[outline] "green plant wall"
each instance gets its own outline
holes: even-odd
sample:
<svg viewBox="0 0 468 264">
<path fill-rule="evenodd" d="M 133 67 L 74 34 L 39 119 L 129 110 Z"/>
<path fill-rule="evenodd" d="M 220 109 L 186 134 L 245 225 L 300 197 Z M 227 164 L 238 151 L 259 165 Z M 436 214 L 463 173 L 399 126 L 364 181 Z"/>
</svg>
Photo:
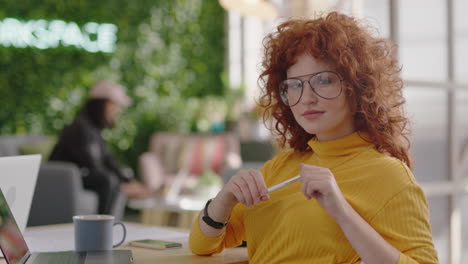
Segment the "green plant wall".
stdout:
<svg viewBox="0 0 468 264">
<path fill-rule="evenodd" d="M 194 116 L 198 98 L 210 95 L 223 96 L 226 92 L 221 79 L 224 62 L 224 12 L 217 1 L 199 0 L 139 0 L 135 1 L 113 0 L 81 0 L 77 1 L 55 0 L 24 0 L 20 1 L 0 0 L 0 21 L 8 17 L 24 20 L 38 19 L 72 21 L 81 26 L 87 22 L 112 23 L 118 26 L 117 50 L 112 53 L 91 53 L 72 47 L 60 47 L 49 49 L 0 47 L 0 134 L 33 133 L 56 135 L 72 118 L 85 99 L 88 90 L 94 82 L 100 79 L 111 79 L 121 82 L 127 89 L 134 102 L 124 113 L 114 128 L 105 132 L 105 137 L 111 142 L 117 156 L 126 164 L 135 167 L 138 155 L 147 150 L 150 135 L 157 131 L 188 131 L 193 129 Z"/>
</svg>

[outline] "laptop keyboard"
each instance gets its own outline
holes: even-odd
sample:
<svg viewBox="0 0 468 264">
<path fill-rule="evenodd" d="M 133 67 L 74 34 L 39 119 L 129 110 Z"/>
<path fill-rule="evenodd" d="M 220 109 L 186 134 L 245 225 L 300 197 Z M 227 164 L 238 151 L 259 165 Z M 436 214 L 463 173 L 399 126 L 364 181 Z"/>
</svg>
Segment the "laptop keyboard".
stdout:
<svg viewBox="0 0 468 264">
<path fill-rule="evenodd" d="M 34 253 L 30 256 L 26 262 L 26 264 L 93 264 L 107 264 L 111 263 L 116 264 L 129 264 L 133 262 L 132 253 L 130 250 L 116 250 L 114 251 L 92 252 L 86 252 L 78 253 L 73 251 L 59 252 L 48 252 Z"/>
<path fill-rule="evenodd" d="M 71 251 L 67 251 L 69 252 L 51 252 L 49 253 L 45 252 L 37 254 L 33 253 L 26 263 L 29 264 L 46 264 L 44 263 L 53 264 L 84 264 L 85 262 L 85 254 L 82 254 Z"/>
<path fill-rule="evenodd" d="M 116 250 L 112 251 L 90 252 L 87 253 L 86 260 L 85 264 L 129 264 L 134 261 L 133 260 L 131 251 L 127 250 Z"/>
</svg>

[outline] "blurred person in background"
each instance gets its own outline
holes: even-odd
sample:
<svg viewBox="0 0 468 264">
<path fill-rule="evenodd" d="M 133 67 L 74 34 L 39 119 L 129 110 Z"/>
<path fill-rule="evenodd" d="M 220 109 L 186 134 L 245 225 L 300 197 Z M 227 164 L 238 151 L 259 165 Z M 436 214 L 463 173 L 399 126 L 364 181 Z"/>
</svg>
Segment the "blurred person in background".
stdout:
<svg viewBox="0 0 468 264">
<path fill-rule="evenodd" d="M 122 192 L 130 198 L 144 198 L 150 196 L 151 192 L 146 186 L 135 180 L 131 169 L 122 167 L 113 157 L 106 143 L 101 134 L 102 130 L 113 126 L 124 107 L 128 107 L 132 103 L 130 98 L 125 94 L 124 89 L 121 85 L 112 81 L 104 80 L 96 83 L 91 89 L 89 93 L 89 98 L 82 107 L 71 124 L 67 126 L 62 130 L 58 142 L 54 148 L 51 155 L 50 160 L 63 161 L 72 162 L 81 168 L 84 188 L 93 191 L 97 193 L 99 202 L 98 209 L 98 214 L 110 214 L 118 194 Z"/>
<path fill-rule="evenodd" d="M 220 253 L 224 248 L 238 246 L 246 239 L 250 263 L 401 263 L 439 263 L 433 243 L 426 198 L 410 169 L 412 165 L 409 151 L 408 122 L 403 110 L 404 100 L 402 93 L 401 69 L 392 53 L 392 46 L 382 39 L 375 38 L 357 19 L 333 12 L 316 20 L 298 19 L 286 21 L 264 39 L 263 73 L 259 76 L 264 85 L 261 103 L 265 110 L 264 115 L 274 117 L 272 129 L 279 138 L 279 143 L 291 147 L 269 161 L 259 170 L 242 170 L 235 174 L 214 199 L 209 200 L 193 225 L 189 241 L 191 251 L 202 256 Z M 269 193 L 267 188 L 297 176 L 299 180 Z"/>
</svg>

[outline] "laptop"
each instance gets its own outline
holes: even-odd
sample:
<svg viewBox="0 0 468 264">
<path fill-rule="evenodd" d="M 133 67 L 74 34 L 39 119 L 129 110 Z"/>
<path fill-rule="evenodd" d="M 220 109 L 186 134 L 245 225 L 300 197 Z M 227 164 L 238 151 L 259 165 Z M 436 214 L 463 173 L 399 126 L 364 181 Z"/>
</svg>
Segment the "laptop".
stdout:
<svg viewBox="0 0 468 264">
<path fill-rule="evenodd" d="M 5 196 L 12 213 L 16 216 L 18 226 L 21 232 L 24 232 L 27 224 L 31 205 L 35 188 L 41 159 L 41 155 L 26 155 L 22 156 L 18 156 L 0 157 L 0 188 L 3 192 Z"/>
<path fill-rule="evenodd" d="M 128 264 L 133 262 L 132 252 L 129 250 L 118 250 L 95 252 L 76 252 L 72 251 L 56 252 L 31 253 L 23 236 L 19 229 L 2 191 L 0 189 L 0 248 L 8 264 Z"/>
</svg>

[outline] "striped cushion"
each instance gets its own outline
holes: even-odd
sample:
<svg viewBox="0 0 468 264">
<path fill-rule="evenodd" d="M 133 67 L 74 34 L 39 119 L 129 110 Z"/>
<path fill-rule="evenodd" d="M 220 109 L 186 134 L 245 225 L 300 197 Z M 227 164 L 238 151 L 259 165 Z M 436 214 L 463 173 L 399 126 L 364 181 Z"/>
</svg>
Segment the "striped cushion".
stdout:
<svg viewBox="0 0 468 264">
<path fill-rule="evenodd" d="M 192 138 L 184 141 L 179 153 L 179 160 L 178 169 L 184 168 L 191 174 L 200 175 L 205 170 L 209 169 L 219 174 L 223 166 L 226 144 L 224 136 L 220 135 L 221 136 L 207 136 Z"/>
</svg>

